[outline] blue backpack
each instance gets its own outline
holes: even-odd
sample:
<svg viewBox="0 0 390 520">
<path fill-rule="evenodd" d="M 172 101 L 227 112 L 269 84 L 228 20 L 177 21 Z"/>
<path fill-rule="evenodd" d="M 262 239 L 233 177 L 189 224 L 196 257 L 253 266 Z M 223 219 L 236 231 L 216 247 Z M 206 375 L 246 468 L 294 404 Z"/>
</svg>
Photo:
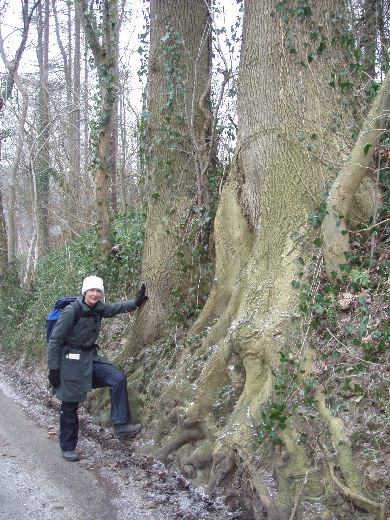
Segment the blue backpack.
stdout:
<svg viewBox="0 0 390 520">
<path fill-rule="evenodd" d="M 66 306 L 70 304 L 74 307 L 75 311 L 74 321 L 73 326 L 76 326 L 80 319 L 82 311 L 81 305 L 76 301 L 78 297 L 62 297 L 57 299 L 52 310 L 46 319 L 46 339 L 48 343 L 54 328 L 57 322 L 61 312 Z"/>
</svg>

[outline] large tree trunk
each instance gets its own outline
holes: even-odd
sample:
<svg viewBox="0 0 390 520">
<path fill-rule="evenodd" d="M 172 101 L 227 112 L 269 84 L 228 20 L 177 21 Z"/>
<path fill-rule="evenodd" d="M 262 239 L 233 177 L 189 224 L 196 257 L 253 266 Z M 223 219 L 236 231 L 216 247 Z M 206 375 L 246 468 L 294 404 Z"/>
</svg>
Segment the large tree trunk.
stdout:
<svg viewBox="0 0 390 520">
<path fill-rule="evenodd" d="M 111 182 L 110 197 L 112 212 L 114 218 L 118 216 L 118 148 L 118 99 L 113 108 L 113 124 L 109 157 L 109 164 L 108 166 L 110 174 Z"/>
<path fill-rule="evenodd" d="M 100 240 L 100 252 L 103 259 L 109 255 L 112 247 L 112 218 L 109 205 L 110 180 L 108 168 L 109 162 L 109 156 L 114 114 L 114 108 L 116 104 L 117 64 L 117 52 L 116 48 L 118 40 L 117 35 L 118 28 L 117 17 L 117 1 L 111 2 L 105 0 L 100 7 L 100 15 L 102 19 L 102 24 L 98 23 L 96 14 L 92 8 L 85 0 L 76 0 L 76 5 L 81 19 L 88 45 L 94 57 L 99 80 L 100 96 L 99 116 L 96 125 L 94 138 L 96 147 L 95 166 L 95 202 L 97 218 L 97 229 Z"/>
<path fill-rule="evenodd" d="M 150 10 L 151 26 L 147 110 L 145 114 L 146 132 L 144 155 L 148 198 L 147 226 L 142 269 L 143 278 L 148 287 L 149 301 L 138 318 L 136 326 L 137 336 L 143 343 L 153 342 L 166 329 L 169 316 L 184 300 L 189 307 L 191 295 L 189 289 L 199 283 L 199 263 L 192 255 L 192 250 L 195 245 L 194 219 L 202 220 L 202 215 L 206 208 L 207 192 L 206 172 L 201 171 L 208 148 L 208 136 L 211 120 L 208 104 L 210 93 L 210 26 L 207 5 L 203 0 L 176 0 L 168 2 L 152 0 Z"/>
<path fill-rule="evenodd" d="M 6 289 L 4 281 L 6 280 L 6 276 L 8 272 L 7 239 L 7 232 L 5 219 L 4 214 L 2 198 L 2 193 L 0 190 L 0 274 L 1 278 L 0 287 L 0 294 L 3 299 L 5 295 Z"/>
<path fill-rule="evenodd" d="M 37 192 L 37 227 L 37 252 L 38 258 L 46 254 L 49 248 L 49 189 L 50 175 L 49 126 L 50 122 L 49 105 L 49 84 L 48 80 L 49 66 L 48 58 L 49 46 L 49 0 L 45 0 L 38 8 L 38 35 L 37 56 L 38 60 L 40 77 L 39 90 L 39 105 L 38 114 L 39 122 L 38 153 L 35 167 Z"/>
<path fill-rule="evenodd" d="M 83 217 L 81 209 L 82 208 L 79 190 L 80 182 L 83 178 L 81 166 L 81 107 L 82 102 L 81 95 L 81 68 L 82 64 L 81 47 L 81 25 L 79 13 L 76 11 L 74 14 L 74 47 L 73 70 L 73 75 L 72 104 L 73 108 L 70 120 L 70 124 L 74 129 L 71 147 L 71 176 L 69 180 L 72 196 L 72 203 L 68 218 L 71 223 L 71 229 L 75 229 L 79 232 L 85 228 L 80 226 L 80 221 Z"/>
<path fill-rule="evenodd" d="M 330 81 L 349 68 L 338 40 L 320 30 L 316 40 L 307 38 L 313 28 L 328 28 L 329 16 L 336 14 L 343 3 L 330 0 L 317 1 L 299 20 L 299 30 L 291 36 L 292 26 L 282 19 L 289 11 L 278 13 L 273 0 L 258 1 L 246 0 L 244 15 L 244 28 L 238 100 L 238 139 L 234 162 L 224 189 L 215 222 L 216 264 L 215 282 L 205 308 L 190 332 L 191 344 L 184 352 L 173 384 L 169 386 L 160 399 L 156 441 L 162 445 L 158 455 L 165 460 L 175 457 L 190 478 L 208 480 L 210 493 L 232 493 L 234 478 L 240 487 L 241 504 L 251 508 L 256 518 L 289 519 L 299 489 L 305 485 L 305 497 L 316 496 L 325 492 L 318 481 L 331 477 L 327 469 L 320 475 L 314 465 L 313 453 L 304 447 L 302 431 L 293 419 L 278 431 L 278 444 L 267 464 L 277 491 L 261 478 L 262 469 L 253 451 L 260 425 L 271 418 L 269 406 L 284 409 L 287 398 L 275 404 L 273 394 L 283 351 L 294 367 L 307 357 L 307 365 L 314 363 L 315 353 L 308 349 L 303 324 L 297 324 L 298 292 L 291 286 L 300 265 L 303 278 L 308 275 L 313 255 L 314 232 L 308 218 L 320 202 L 325 185 L 337 172 L 330 167 L 341 162 L 342 153 L 348 153 L 351 137 L 347 130 L 356 124 L 352 112 L 344 111 L 342 117 L 345 127 L 334 130 L 329 124 L 346 104 L 349 93 Z M 349 443 L 340 419 L 333 421 L 320 391 L 317 396 L 319 416 L 338 450 L 340 459 L 336 463 L 348 488 L 358 496 L 361 482 L 353 462 Z M 252 498 L 245 503 L 245 479 Z M 296 0 L 287 7 L 296 9 L 302 5 Z M 299 518 L 305 517 L 303 506 Z M 302 377 L 298 370 L 295 381 Z M 335 26 L 342 33 L 345 27 Z"/>
<path fill-rule="evenodd" d="M 17 251 L 16 213 L 16 181 L 22 156 L 25 137 L 25 129 L 28 107 L 28 93 L 21 81 L 18 73 L 15 70 L 14 75 L 14 79 L 22 98 L 22 102 L 18 130 L 18 137 L 14 160 L 11 169 L 9 177 L 8 206 L 8 263 L 16 265 Z"/>
<path fill-rule="evenodd" d="M 378 31 L 380 43 L 380 61 L 381 67 L 383 71 L 388 71 L 390 62 L 389 43 L 390 39 L 388 30 L 386 29 L 387 11 L 388 7 L 387 2 L 384 0 L 382 2 L 378 2 L 377 6 L 378 12 L 378 17 L 377 21 Z"/>
<path fill-rule="evenodd" d="M 376 40 L 378 32 L 377 27 L 377 21 L 379 18 L 379 13 L 383 8 L 378 0 L 364 0 L 363 4 L 361 22 L 361 37 L 360 37 L 363 56 L 363 64 L 364 70 L 370 78 L 374 79 L 376 74 Z"/>
</svg>

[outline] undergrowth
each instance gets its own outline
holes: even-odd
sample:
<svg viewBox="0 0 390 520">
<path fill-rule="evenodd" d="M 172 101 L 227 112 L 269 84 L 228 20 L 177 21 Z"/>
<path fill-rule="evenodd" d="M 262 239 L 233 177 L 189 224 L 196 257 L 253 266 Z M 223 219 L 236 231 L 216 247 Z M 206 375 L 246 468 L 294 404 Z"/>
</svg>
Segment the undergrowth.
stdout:
<svg viewBox="0 0 390 520">
<path fill-rule="evenodd" d="M 390 239 L 389 212 L 390 180 L 387 169 L 382 176 L 382 186 L 385 197 L 383 206 L 379 210 L 375 220 L 350 232 L 350 250 L 343 268 L 343 280 L 339 283 L 330 283 L 327 279 L 319 255 L 312 259 L 312 265 L 306 267 L 301 259 L 297 263 L 296 277 L 291 286 L 297 290 L 299 301 L 299 316 L 296 320 L 296 328 L 291 327 L 291 334 L 279 353 L 280 361 L 278 368 L 274 370 L 274 391 L 268 404 L 261 412 L 262 420 L 255 430 L 254 449 L 259 456 L 265 457 L 282 445 L 282 431 L 291 424 L 299 425 L 302 420 L 314 431 L 312 442 L 314 459 L 316 446 L 315 437 L 321 435 L 315 398 L 317 388 L 325 396 L 326 404 L 332 415 L 341 417 L 346 427 L 368 491 L 378 496 L 390 485 L 390 475 L 388 469 L 388 447 L 390 442 L 388 369 L 390 365 L 389 272 Z M 312 371 L 305 371 L 305 359 L 308 343 L 317 355 Z"/>
<path fill-rule="evenodd" d="M 99 254 L 98 235 L 95 228 L 42 258 L 38 264 L 35 283 L 29 288 L 15 289 L 13 296 L 7 301 L 0 302 L 0 318 L 3 325 L 3 332 L 0 345 L 2 351 L 16 357 L 17 353 L 22 353 L 26 356 L 35 358 L 43 356 L 46 350 L 45 329 L 45 318 L 52 308 L 56 299 L 62 296 L 79 296 L 84 277 L 93 274 L 103 278 L 105 286 L 105 296 L 108 301 L 134 298 L 139 286 L 144 232 L 144 216 L 139 211 L 120 216 L 114 223 L 113 230 L 115 244 L 109 258 L 102 264 Z"/>
</svg>

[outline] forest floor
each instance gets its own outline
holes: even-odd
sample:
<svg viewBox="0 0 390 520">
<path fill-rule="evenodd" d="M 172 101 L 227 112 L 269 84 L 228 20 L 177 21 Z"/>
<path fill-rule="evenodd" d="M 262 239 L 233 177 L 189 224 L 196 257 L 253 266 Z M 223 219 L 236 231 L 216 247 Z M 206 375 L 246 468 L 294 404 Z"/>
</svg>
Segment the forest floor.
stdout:
<svg viewBox="0 0 390 520">
<path fill-rule="evenodd" d="M 37 376 L 36 368 L 23 366 L 0 360 L 0 401 L 2 412 L 0 431 L 0 469 L 2 476 L 2 483 L 0 487 L 0 519 L 37 520 L 76 520 L 81 517 L 85 520 L 139 520 L 143 519 L 158 520 L 225 520 L 242 518 L 239 512 L 235 513 L 226 510 L 222 504 L 210 500 L 180 475 L 167 469 L 153 457 L 139 453 L 136 449 L 142 445 L 142 434 L 133 441 L 121 442 L 114 438 L 111 432 L 98 426 L 81 406 L 80 411 L 80 436 L 77 450 L 80 455 L 80 461 L 73 464 L 62 459 L 58 443 L 58 416 L 59 404 L 46 388 L 44 377 Z"/>
</svg>

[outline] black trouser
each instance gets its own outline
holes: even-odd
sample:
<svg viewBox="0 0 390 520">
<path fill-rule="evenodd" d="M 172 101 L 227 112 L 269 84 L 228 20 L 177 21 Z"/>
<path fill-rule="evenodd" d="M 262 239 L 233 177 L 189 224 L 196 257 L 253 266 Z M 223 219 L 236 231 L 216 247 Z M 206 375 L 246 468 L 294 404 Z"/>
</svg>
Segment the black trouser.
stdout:
<svg viewBox="0 0 390 520">
<path fill-rule="evenodd" d="M 125 375 L 118 369 L 112 365 L 94 361 L 93 365 L 92 388 L 100 388 L 108 386 L 110 389 L 111 407 L 110 420 L 113 425 L 130 423 L 131 418 L 128 401 L 127 386 L 127 380 Z M 79 402 L 70 402 L 62 401 L 60 409 L 60 445 L 62 451 L 72 451 L 76 448 L 78 437 L 79 426 L 78 413 Z"/>
</svg>

